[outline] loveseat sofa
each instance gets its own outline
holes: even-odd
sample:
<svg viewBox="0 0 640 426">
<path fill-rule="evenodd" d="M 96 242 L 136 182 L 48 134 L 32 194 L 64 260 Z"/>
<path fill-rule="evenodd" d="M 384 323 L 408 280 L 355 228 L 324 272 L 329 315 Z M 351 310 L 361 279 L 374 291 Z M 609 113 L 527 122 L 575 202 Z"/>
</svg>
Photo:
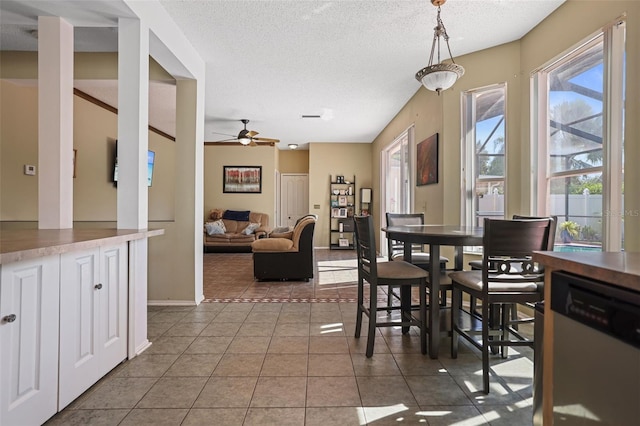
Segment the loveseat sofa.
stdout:
<svg viewBox="0 0 640 426">
<path fill-rule="evenodd" d="M 225 210 L 215 209 L 210 211 L 209 216 L 204 226 L 204 237 L 203 239 L 205 252 L 250 252 L 252 242 L 267 235 L 272 230 L 269 226 L 269 216 L 264 213 L 247 211 Z"/>
</svg>

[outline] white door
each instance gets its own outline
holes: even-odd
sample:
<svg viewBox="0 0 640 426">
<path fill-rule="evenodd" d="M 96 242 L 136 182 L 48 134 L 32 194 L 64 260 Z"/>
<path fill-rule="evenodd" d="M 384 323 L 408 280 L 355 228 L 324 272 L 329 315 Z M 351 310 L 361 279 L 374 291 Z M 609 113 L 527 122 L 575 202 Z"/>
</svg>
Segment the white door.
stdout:
<svg viewBox="0 0 640 426">
<path fill-rule="evenodd" d="M 61 258 L 60 349 L 60 389 L 59 404 L 61 409 L 71 402 L 125 358 L 127 353 L 126 317 L 127 311 L 126 244 L 117 246 L 63 254 Z"/>
<path fill-rule="evenodd" d="M 309 182 L 307 174 L 281 174 L 281 205 L 279 223 L 276 225 L 283 226 L 293 226 L 300 217 L 309 214 Z"/>
<path fill-rule="evenodd" d="M 0 425 L 41 424 L 57 412 L 58 373 L 59 293 L 59 255 L 32 260 L 0 265 Z"/>
</svg>

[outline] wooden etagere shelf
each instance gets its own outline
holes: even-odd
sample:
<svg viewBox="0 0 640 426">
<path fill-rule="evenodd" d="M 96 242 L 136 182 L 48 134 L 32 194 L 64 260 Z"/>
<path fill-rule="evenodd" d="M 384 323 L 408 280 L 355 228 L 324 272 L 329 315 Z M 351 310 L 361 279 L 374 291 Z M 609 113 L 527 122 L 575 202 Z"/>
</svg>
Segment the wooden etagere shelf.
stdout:
<svg viewBox="0 0 640 426">
<path fill-rule="evenodd" d="M 330 204 L 330 229 L 329 233 L 330 245 L 330 249 L 335 250 L 354 250 L 355 233 L 353 217 L 356 211 L 356 187 L 355 176 L 351 179 L 339 175 L 334 177 L 330 176 L 329 194 Z"/>
</svg>

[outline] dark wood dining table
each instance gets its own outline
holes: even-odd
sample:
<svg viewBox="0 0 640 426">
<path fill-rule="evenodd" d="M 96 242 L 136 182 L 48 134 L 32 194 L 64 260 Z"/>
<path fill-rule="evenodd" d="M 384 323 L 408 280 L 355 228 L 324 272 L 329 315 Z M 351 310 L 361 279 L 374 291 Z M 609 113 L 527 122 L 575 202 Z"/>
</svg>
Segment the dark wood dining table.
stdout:
<svg viewBox="0 0 640 426">
<path fill-rule="evenodd" d="M 455 253 L 453 264 L 453 270 L 463 270 L 463 246 L 481 246 L 483 242 L 483 228 L 470 226 L 446 225 L 403 225 L 381 228 L 388 238 L 399 241 L 404 242 L 404 260 L 411 262 L 412 251 L 411 247 L 413 243 L 429 245 L 430 259 L 440 259 L 440 246 L 453 246 Z M 445 272 L 440 270 L 440 262 L 432 261 L 429 264 L 429 274 L 431 297 L 428 316 L 429 335 L 428 348 L 429 356 L 434 359 L 438 358 L 440 338 L 440 304 L 437 299 L 440 292 L 441 273 Z M 411 301 L 404 301 L 405 305 Z"/>
</svg>

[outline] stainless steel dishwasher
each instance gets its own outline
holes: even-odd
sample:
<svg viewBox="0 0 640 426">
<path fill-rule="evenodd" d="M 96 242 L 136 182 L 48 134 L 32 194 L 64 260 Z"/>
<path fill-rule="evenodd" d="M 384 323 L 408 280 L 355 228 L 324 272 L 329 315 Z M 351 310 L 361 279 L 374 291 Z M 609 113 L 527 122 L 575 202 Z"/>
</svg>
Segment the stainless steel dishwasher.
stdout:
<svg viewBox="0 0 640 426">
<path fill-rule="evenodd" d="M 640 424 L 640 293 L 577 275 L 557 271 L 552 273 L 551 308 L 556 314 L 554 318 L 554 330 L 553 409 L 554 425 L 612 425 L 619 426 Z"/>
</svg>

